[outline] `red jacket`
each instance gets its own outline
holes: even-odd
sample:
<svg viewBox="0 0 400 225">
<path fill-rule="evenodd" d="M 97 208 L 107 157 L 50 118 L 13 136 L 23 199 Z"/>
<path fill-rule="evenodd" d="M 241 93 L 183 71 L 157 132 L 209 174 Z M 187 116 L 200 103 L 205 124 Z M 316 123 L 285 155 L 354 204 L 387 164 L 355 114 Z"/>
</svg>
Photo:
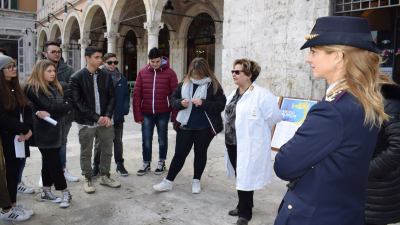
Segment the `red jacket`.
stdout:
<svg viewBox="0 0 400 225">
<path fill-rule="evenodd" d="M 134 118 L 136 122 L 143 122 L 143 113 L 158 114 L 158 113 L 171 112 L 172 108 L 170 102 L 170 96 L 176 88 L 178 83 L 176 73 L 171 69 L 167 58 L 163 56 L 162 60 L 162 64 L 160 68 L 155 71 L 149 64 L 140 70 L 137 76 L 134 89 L 133 98 L 133 106 Z M 171 121 L 175 121 L 175 112 L 171 117 Z"/>
</svg>

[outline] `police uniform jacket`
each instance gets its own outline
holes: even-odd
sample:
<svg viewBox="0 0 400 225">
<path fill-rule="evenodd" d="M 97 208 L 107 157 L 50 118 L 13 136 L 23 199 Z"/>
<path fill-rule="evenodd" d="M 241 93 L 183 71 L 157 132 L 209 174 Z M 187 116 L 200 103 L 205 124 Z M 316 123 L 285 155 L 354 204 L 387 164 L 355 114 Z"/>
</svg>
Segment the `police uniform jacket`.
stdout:
<svg viewBox="0 0 400 225">
<path fill-rule="evenodd" d="M 284 180 L 291 182 L 282 202 L 274 225 L 364 225 L 364 209 L 369 162 L 376 143 L 378 128 L 364 125 L 364 110 L 353 95 L 347 92 L 343 91 L 318 103 L 311 108 L 303 124 L 298 130 L 292 139 L 282 146 L 276 157 L 274 167 L 277 176 Z"/>
</svg>

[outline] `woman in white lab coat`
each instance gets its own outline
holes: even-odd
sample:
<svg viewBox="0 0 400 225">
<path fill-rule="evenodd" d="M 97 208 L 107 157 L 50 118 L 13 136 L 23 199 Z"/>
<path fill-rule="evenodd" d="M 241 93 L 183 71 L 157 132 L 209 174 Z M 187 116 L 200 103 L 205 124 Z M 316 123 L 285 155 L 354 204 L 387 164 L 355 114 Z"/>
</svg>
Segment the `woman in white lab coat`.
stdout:
<svg viewBox="0 0 400 225">
<path fill-rule="evenodd" d="M 252 217 L 253 197 L 254 191 L 262 188 L 270 182 L 272 171 L 271 152 L 271 127 L 281 120 L 281 115 L 278 106 L 276 98 L 270 91 L 254 83 L 258 76 L 261 70 L 260 66 L 254 61 L 247 59 L 239 59 L 234 62 L 234 68 L 232 71 L 233 82 L 237 85 L 237 89 L 231 93 L 227 100 L 227 104 L 225 110 L 225 142 L 229 158 L 228 163 L 228 168 L 234 168 L 236 175 L 236 187 L 239 199 L 237 207 L 233 210 L 229 211 L 229 215 L 234 216 L 239 216 L 236 224 L 241 225 L 246 225 Z"/>
</svg>

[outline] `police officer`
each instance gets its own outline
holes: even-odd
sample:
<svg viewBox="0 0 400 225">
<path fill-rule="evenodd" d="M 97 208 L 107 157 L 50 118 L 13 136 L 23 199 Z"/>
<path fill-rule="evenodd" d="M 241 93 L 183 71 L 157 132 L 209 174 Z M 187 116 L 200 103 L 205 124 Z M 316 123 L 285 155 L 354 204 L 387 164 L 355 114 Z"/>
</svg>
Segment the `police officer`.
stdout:
<svg viewBox="0 0 400 225">
<path fill-rule="evenodd" d="M 276 156 L 274 167 L 277 176 L 284 180 L 289 181 L 289 188 L 282 201 L 274 225 L 364 225 L 364 214 L 365 194 L 368 172 L 368 167 L 376 141 L 379 127 L 388 117 L 384 112 L 382 95 L 379 91 L 378 77 L 379 69 L 379 51 L 373 41 L 367 20 L 362 18 L 337 16 L 317 18 L 316 24 L 301 49 L 310 48 L 310 52 L 306 60 L 310 65 L 315 77 L 325 79 L 329 85 L 324 99 L 312 107 L 305 121 L 291 140 L 284 145 Z"/>
</svg>

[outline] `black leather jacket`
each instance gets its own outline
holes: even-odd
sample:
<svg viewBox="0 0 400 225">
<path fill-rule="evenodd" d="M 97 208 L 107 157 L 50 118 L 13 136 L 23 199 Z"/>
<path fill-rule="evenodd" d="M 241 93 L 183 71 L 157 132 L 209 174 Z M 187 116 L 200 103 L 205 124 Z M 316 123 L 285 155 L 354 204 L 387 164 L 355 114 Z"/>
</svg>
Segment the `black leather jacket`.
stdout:
<svg viewBox="0 0 400 225">
<path fill-rule="evenodd" d="M 100 115 L 95 112 L 95 102 L 94 87 L 93 76 L 87 68 L 83 68 L 72 75 L 70 81 L 70 85 L 72 93 L 72 100 L 75 111 L 75 120 L 78 124 L 87 125 L 92 125 L 96 124 L 100 116 L 108 116 L 111 120 L 112 114 L 113 116 L 115 102 L 114 95 L 114 89 L 112 81 L 110 76 L 107 76 L 103 71 L 99 69 L 96 71 L 97 75 L 97 82 L 99 94 L 101 114 Z"/>
</svg>

